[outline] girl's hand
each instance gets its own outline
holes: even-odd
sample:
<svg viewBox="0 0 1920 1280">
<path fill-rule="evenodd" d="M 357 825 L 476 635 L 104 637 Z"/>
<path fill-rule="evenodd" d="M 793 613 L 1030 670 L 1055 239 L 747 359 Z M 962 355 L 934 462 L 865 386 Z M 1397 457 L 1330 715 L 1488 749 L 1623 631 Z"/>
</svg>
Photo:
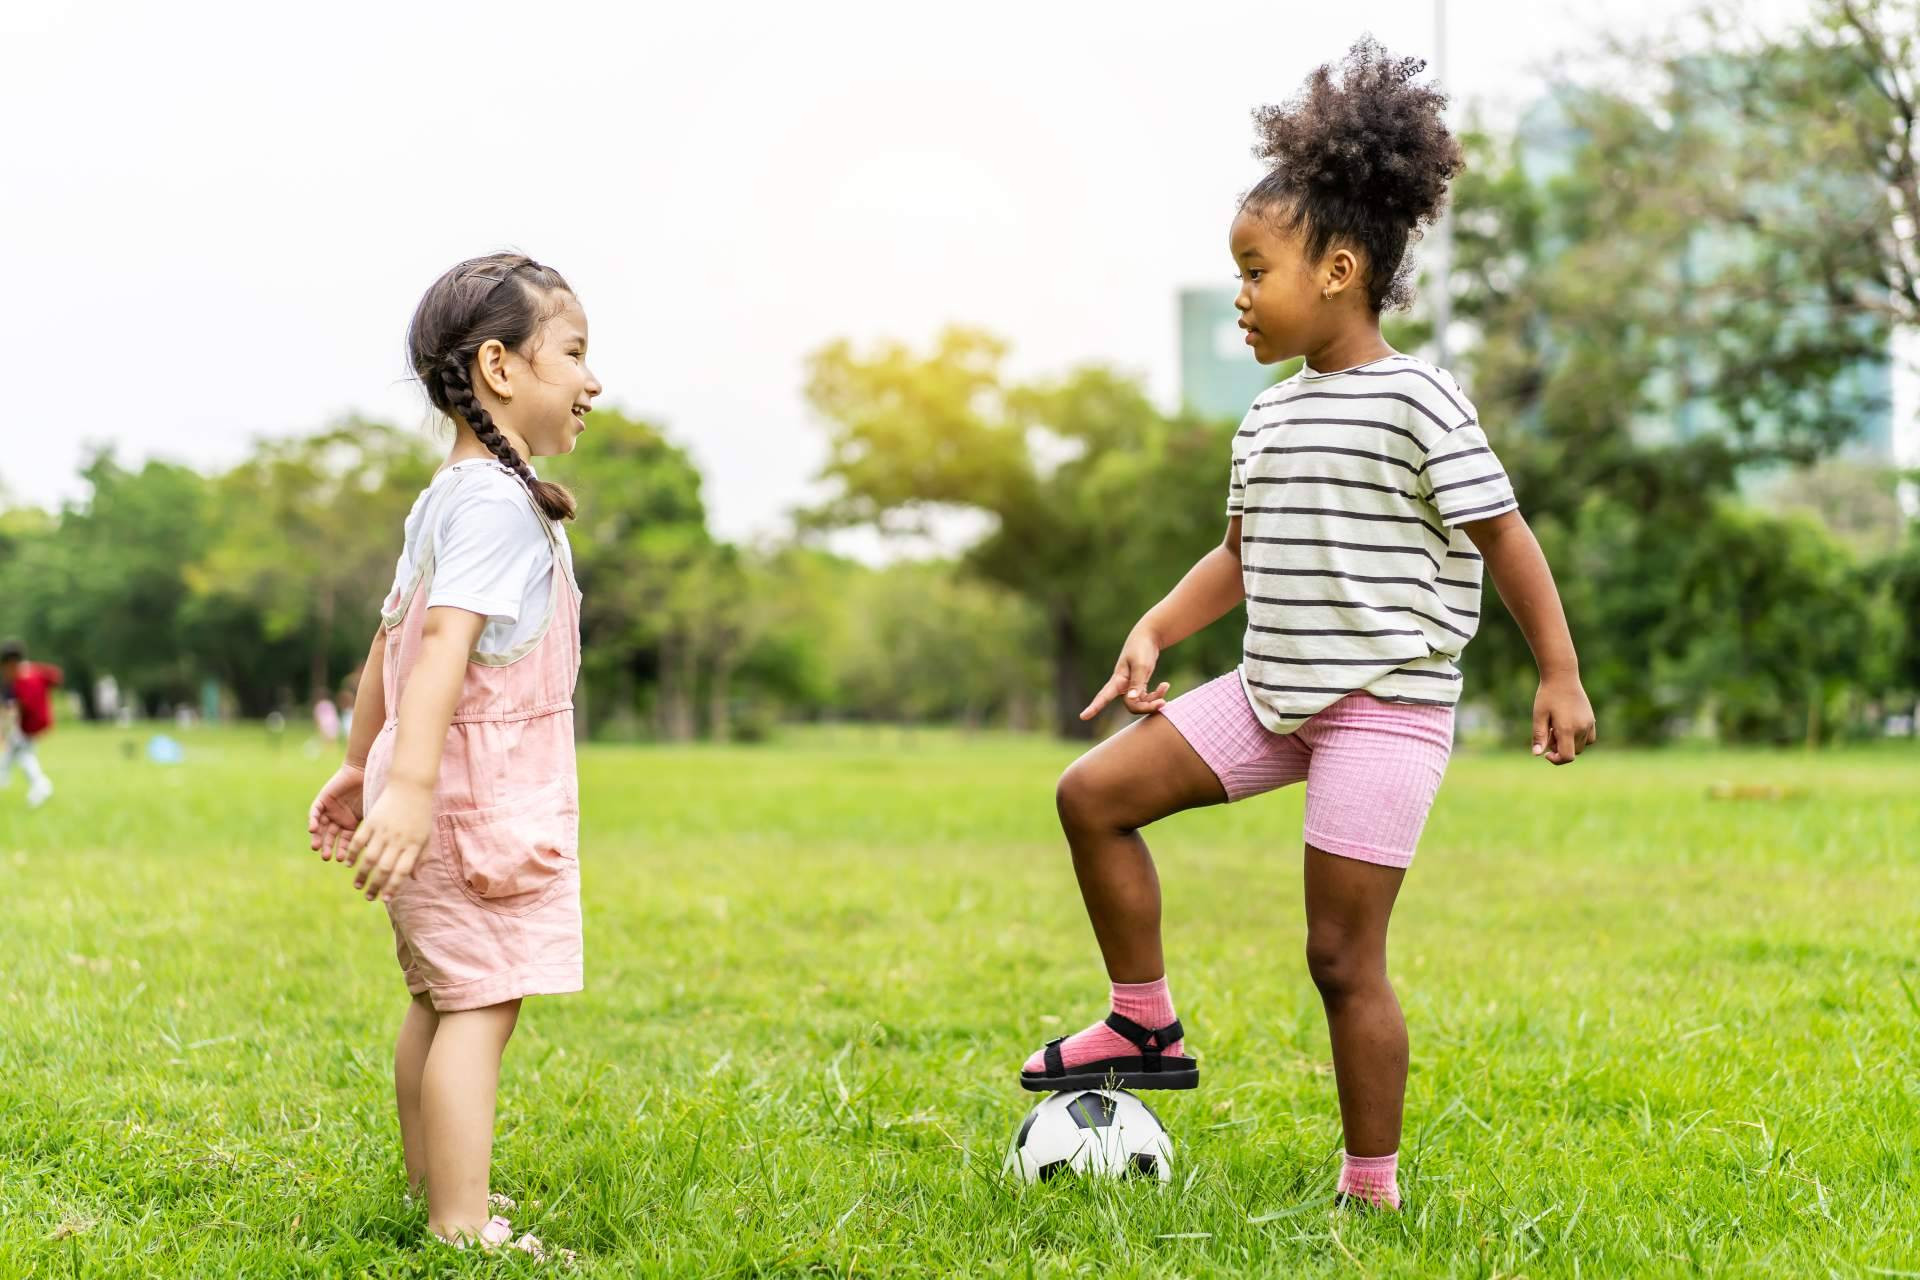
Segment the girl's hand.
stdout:
<svg viewBox="0 0 1920 1280">
<path fill-rule="evenodd" d="M 353 887 L 364 891 L 367 899 L 391 901 L 399 885 L 412 876 L 416 862 L 432 836 L 432 791 L 415 784 L 397 780 L 391 781 L 355 833 L 348 848 L 347 862 L 359 865 Z"/>
<path fill-rule="evenodd" d="M 1583 748 L 1593 745 L 1598 739 L 1594 712 L 1577 675 L 1552 677 L 1543 677 L 1536 698 L 1533 719 L 1533 755 L 1542 755 L 1555 766 L 1571 763 Z"/>
<path fill-rule="evenodd" d="M 323 786 L 310 807 L 308 822 L 310 848 L 319 852 L 323 860 L 345 860 L 349 841 L 364 814 L 363 792 L 364 784 L 364 769 L 351 763 L 344 763 Z"/>
<path fill-rule="evenodd" d="M 1128 710 L 1137 715 L 1152 714 L 1165 706 L 1169 683 L 1162 682 L 1156 689 L 1149 685 L 1160 653 L 1160 646 L 1154 638 L 1137 627 L 1126 640 L 1111 677 L 1079 716 L 1083 721 L 1092 719 L 1117 697 L 1123 697 Z"/>
</svg>

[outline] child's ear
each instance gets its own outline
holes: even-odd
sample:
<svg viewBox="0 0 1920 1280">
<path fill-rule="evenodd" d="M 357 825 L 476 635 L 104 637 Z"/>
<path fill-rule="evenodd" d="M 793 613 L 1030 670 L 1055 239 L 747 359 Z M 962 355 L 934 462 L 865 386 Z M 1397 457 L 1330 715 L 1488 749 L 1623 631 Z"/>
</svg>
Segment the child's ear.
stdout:
<svg viewBox="0 0 1920 1280">
<path fill-rule="evenodd" d="M 1338 293 L 1357 284 L 1360 273 L 1360 266 L 1357 256 L 1350 249 L 1342 247 L 1332 251 L 1328 260 L 1326 287 L 1329 295 Z"/>
<path fill-rule="evenodd" d="M 475 360 L 482 383 L 501 401 L 511 401 L 512 390 L 506 362 L 506 350 L 501 342 L 495 339 L 482 344 L 476 353 Z"/>
</svg>

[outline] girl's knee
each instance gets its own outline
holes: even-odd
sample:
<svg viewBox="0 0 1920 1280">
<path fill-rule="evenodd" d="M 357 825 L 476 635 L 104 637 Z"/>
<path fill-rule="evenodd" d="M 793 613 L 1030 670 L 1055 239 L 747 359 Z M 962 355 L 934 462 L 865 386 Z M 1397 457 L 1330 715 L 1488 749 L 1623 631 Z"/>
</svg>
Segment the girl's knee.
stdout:
<svg viewBox="0 0 1920 1280">
<path fill-rule="evenodd" d="M 1088 768 L 1084 760 L 1067 767 L 1056 786 L 1056 807 L 1062 826 L 1069 831 L 1097 826 L 1099 812 L 1102 807 L 1099 786 L 1092 769 Z"/>
<path fill-rule="evenodd" d="M 1375 983 L 1384 981 L 1385 973 L 1384 947 L 1372 937 L 1334 926 L 1310 926 L 1306 946 L 1306 959 L 1310 976 L 1324 997 L 1344 997 Z"/>
</svg>

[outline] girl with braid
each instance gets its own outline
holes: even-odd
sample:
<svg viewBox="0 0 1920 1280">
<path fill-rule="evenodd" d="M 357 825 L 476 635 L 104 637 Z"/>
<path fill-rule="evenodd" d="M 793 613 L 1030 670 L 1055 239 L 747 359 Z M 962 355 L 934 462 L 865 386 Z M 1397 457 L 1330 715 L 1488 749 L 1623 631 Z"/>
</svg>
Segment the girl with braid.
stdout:
<svg viewBox="0 0 1920 1280">
<path fill-rule="evenodd" d="M 1306 961 L 1328 1020 L 1345 1151 L 1336 1191 L 1346 1202 L 1398 1209 L 1397 1161 L 1408 1060 L 1407 1029 L 1387 974 L 1387 923 L 1449 758 L 1462 677 L 1456 662 L 1478 625 L 1484 569 L 1527 638 L 1540 669 L 1531 750 L 1561 766 L 1594 741 L 1595 722 L 1551 574 L 1472 406 L 1447 371 L 1395 351 L 1381 338 L 1380 313 L 1410 302 L 1408 243 L 1439 213 L 1462 152 L 1441 118 L 1444 95 L 1416 79 L 1424 67 L 1363 38 L 1339 67 L 1319 67 L 1295 101 L 1255 113 L 1268 173 L 1241 202 L 1229 231 L 1242 326 L 1253 357 L 1264 365 L 1304 356 L 1304 368 L 1257 398 L 1234 437 L 1224 539 L 1136 624 L 1087 719 L 1117 698 L 1140 719 L 1082 757 L 1060 779 L 1057 806 L 1111 986 L 1110 1016 L 1031 1055 L 1019 1077 L 1028 1090 L 1195 1087 L 1200 1075 L 1170 997 L 1162 954 L 1160 884 L 1140 829 L 1177 811 L 1234 801 L 1304 781 Z M 1162 651 L 1245 603 L 1248 622 L 1240 667 L 1171 701 L 1152 679 Z"/>
<path fill-rule="evenodd" d="M 386 904 L 410 1000 L 395 1049 L 396 1100 L 409 1195 L 426 1195 L 430 1230 L 444 1242 L 497 1247 L 513 1238 L 509 1221 L 490 1212 L 511 1203 L 488 1194 L 499 1065 L 525 996 L 574 992 L 582 987 L 582 937 L 577 860 L 578 801 L 572 703 L 579 662 L 579 597 L 563 522 L 575 513 L 569 492 L 538 477 L 528 459 L 572 452 L 601 385 L 586 365 L 588 320 L 560 274 L 520 254 L 498 254 L 463 262 L 437 279 L 419 304 L 408 333 L 409 359 L 433 406 L 454 421 L 453 448 L 405 521 L 403 548 L 358 688 L 346 761 L 315 797 L 308 821 L 311 848 L 353 870 L 354 890 Z M 518 1246 L 538 1254 L 539 1241 L 527 1234 Z"/>
</svg>

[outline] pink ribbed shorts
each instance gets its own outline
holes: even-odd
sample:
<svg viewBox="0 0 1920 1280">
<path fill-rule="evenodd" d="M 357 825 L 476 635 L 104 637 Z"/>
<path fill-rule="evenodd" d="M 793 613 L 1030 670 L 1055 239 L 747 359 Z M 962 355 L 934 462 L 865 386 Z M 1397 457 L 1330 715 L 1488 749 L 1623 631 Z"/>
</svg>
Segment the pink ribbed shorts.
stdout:
<svg viewBox="0 0 1920 1280">
<path fill-rule="evenodd" d="M 1304 780 L 1307 784 L 1304 835 L 1307 843 L 1329 853 L 1396 868 L 1409 866 L 1451 754 L 1454 708 L 1388 703 L 1361 692 L 1349 694 L 1312 717 L 1293 734 L 1275 734 L 1259 722 L 1236 670 L 1172 700 L 1162 712 L 1219 778 L 1230 803 Z"/>
</svg>

